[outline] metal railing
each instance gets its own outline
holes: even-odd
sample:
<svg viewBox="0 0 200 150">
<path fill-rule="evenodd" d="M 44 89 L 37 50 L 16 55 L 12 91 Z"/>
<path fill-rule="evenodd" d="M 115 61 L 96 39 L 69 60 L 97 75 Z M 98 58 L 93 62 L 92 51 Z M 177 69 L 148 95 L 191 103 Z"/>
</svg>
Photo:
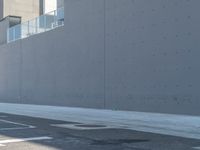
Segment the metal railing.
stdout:
<svg viewBox="0 0 200 150">
<path fill-rule="evenodd" d="M 58 10 L 53 11 L 38 17 L 32 20 L 25 22 L 21 24 L 19 24 L 7 29 L 7 43 L 15 41 L 19 39 L 27 38 L 28 37 L 32 35 L 33 35 L 47 31 L 51 30 L 53 29 L 64 25 L 64 7 L 60 8 L 56 9 Z"/>
</svg>

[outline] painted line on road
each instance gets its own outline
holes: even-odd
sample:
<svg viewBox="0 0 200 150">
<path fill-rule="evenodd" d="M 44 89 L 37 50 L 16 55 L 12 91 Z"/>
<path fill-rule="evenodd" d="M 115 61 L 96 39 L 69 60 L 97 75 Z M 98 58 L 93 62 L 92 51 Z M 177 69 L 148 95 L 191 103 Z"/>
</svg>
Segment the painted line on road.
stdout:
<svg viewBox="0 0 200 150">
<path fill-rule="evenodd" d="M 6 120 L 2 119 L 0 119 L 0 122 L 9 123 L 7 124 L 12 124 L 20 126 L 21 126 L 23 127 L 19 127 L 7 128 L 0 128 L 0 131 L 14 130 L 28 129 L 32 129 L 37 127 L 34 126 L 25 124 L 11 121 Z"/>
<path fill-rule="evenodd" d="M 112 129 L 116 127 L 110 126 L 99 125 L 91 124 L 51 124 L 51 126 L 56 127 L 65 128 L 75 130 L 95 130 L 108 129 Z"/>
<path fill-rule="evenodd" d="M 4 144 L 15 143 L 24 142 L 28 141 L 32 141 L 45 140 L 49 140 L 54 139 L 52 137 L 44 136 L 42 137 L 38 137 L 26 138 L 12 139 L 8 140 L 4 140 L 0 141 L 0 146 L 7 146 Z"/>
<path fill-rule="evenodd" d="M 193 149 L 200 150 L 200 147 L 193 147 Z"/>
<path fill-rule="evenodd" d="M 10 121 L 2 119 L 0 119 L 1 122 L 3 122 L 17 125 L 24 126 L 31 126 L 26 124 Z"/>
</svg>

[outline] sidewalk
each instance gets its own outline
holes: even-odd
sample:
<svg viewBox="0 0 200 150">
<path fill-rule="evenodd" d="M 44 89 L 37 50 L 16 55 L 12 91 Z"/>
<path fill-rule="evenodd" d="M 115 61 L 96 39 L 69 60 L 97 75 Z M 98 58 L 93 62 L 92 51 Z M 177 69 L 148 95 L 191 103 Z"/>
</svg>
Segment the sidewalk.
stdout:
<svg viewBox="0 0 200 150">
<path fill-rule="evenodd" d="M 118 128 L 135 130 L 137 131 L 141 131 L 161 134 L 168 135 L 176 136 L 188 138 L 200 139 L 200 117 L 195 116 L 179 115 L 164 114 L 152 113 L 148 113 L 128 111 L 122 111 L 102 110 L 94 109 L 76 108 L 66 107 L 48 106 L 36 105 L 16 104 L 0 103 L 0 112 L 5 113 L 35 117 L 50 119 L 68 121 L 87 123 L 94 124 L 99 124 L 111 126 Z"/>
</svg>

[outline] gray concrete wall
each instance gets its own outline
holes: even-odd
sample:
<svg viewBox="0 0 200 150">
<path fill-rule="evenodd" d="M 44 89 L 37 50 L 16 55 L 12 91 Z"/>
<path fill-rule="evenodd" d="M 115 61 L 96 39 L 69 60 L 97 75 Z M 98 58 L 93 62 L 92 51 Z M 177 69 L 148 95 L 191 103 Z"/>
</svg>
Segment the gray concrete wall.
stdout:
<svg viewBox="0 0 200 150">
<path fill-rule="evenodd" d="M 200 105 L 199 82 L 200 70 L 199 66 L 200 46 L 199 40 L 200 32 L 199 0 L 172 0 L 150 0 L 152 1 L 141 0 L 65 0 L 65 26 L 6 45 L 0 46 L 0 101 L 5 102 L 39 104 L 98 108 L 141 111 L 184 114 L 200 115 L 199 107 Z"/>
<path fill-rule="evenodd" d="M 199 77 L 200 71 L 199 65 L 200 47 L 199 39 L 200 35 L 199 24 L 200 26 L 200 18 L 197 12 L 200 1 L 196 0 L 187 1 L 173 0 L 153 0 L 149 1 L 145 0 L 110 0 L 106 2 L 106 88 L 106 103 L 107 108 L 123 109 L 144 111 L 161 112 L 177 113 L 200 114 L 199 108 L 200 104 L 199 85 L 200 81 Z"/>
</svg>

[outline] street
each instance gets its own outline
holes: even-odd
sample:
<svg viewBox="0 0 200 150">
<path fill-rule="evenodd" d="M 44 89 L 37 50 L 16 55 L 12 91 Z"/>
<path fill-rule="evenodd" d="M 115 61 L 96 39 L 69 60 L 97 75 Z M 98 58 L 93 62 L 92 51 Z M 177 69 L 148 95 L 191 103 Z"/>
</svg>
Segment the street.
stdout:
<svg viewBox="0 0 200 150">
<path fill-rule="evenodd" d="M 200 149 L 200 141 L 198 140 L 182 138 L 178 137 L 155 134 L 151 133 L 147 133 L 130 130 L 113 128 L 114 127 L 97 124 L 84 124 L 77 122 L 72 122 L 60 121 L 29 117 L 14 115 L 0 113 L 0 149 L 3 150 L 192 150 L 196 150 Z"/>
</svg>

